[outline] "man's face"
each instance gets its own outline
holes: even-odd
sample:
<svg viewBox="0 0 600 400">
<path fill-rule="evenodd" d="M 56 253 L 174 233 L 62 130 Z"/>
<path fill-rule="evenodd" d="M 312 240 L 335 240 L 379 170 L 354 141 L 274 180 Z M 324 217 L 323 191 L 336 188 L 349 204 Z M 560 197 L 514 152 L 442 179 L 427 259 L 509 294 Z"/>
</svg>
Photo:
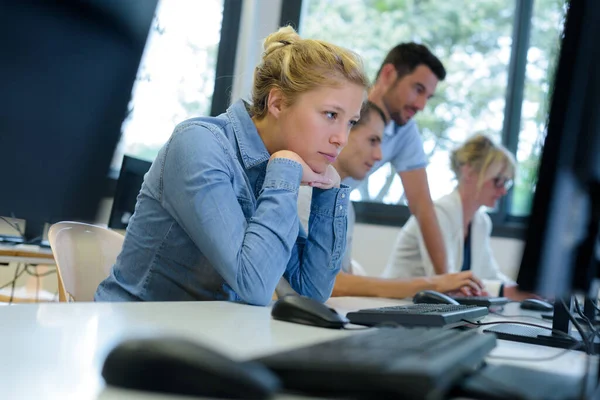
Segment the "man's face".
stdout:
<svg viewBox="0 0 600 400">
<path fill-rule="evenodd" d="M 438 83 L 438 79 L 431 69 L 425 65 L 421 64 L 415 68 L 413 72 L 395 80 L 391 87 L 387 90 L 383 96 L 383 103 L 390 115 L 390 118 L 399 125 L 404 125 L 418 112 L 424 109 L 427 102 L 433 95 L 436 89 Z"/>
<path fill-rule="evenodd" d="M 335 165 L 341 176 L 348 177 L 358 180 L 364 179 L 376 162 L 382 159 L 381 144 L 383 132 L 385 127 L 384 122 L 378 113 L 370 111 L 368 120 L 352 129 L 346 146 L 339 156 Z"/>
</svg>

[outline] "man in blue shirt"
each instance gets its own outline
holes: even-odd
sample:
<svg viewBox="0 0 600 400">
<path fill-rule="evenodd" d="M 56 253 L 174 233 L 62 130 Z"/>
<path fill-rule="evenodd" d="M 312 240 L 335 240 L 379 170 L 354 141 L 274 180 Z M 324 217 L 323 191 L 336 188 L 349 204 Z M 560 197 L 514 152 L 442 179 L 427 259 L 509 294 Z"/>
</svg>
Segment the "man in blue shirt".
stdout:
<svg viewBox="0 0 600 400">
<path fill-rule="evenodd" d="M 427 102 L 433 95 L 439 82 L 445 78 L 446 72 L 441 62 L 425 46 L 414 43 L 402 43 L 391 49 L 383 62 L 369 96 L 369 100 L 381 108 L 389 122 L 385 129 L 381 144 L 382 156 L 369 172 L 367 177 L 390 161 L 401 178 L 410 210 L 417 220 L 424 237 L 425 244 L 437 274 L 447 273 L 447 261 L 445 248 L 429 189 L 426 169 L 427 161 L 418 127 L 413 117 L 425 107 Z M 353 189 L 361 182 L 351 179 L 347 179 L 343 181 Z"/>
</svg>

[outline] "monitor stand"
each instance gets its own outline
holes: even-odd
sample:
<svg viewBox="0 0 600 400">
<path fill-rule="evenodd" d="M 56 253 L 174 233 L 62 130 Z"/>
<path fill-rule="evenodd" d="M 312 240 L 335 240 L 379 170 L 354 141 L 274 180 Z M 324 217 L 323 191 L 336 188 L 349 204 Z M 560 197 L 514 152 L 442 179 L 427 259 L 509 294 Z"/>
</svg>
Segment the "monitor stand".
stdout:
<svg viewBox="0 0 600 400">
<path fill-rule="evenodd" d="M 568 316 L 573 308 L 573 298 L 569 297 L 564 303 L 560 301 L 555 302 L 552 327 L 554 330 L 569 334 L 574 340 L 568 339 L 562 335 L 554 333 L 547 329 L 532 327 L 524 325 L 512 324 L 499 324 L 484 330 L 484 332 L 496 334 L 499 339 L 547 346 L 566 349 L 570 349 L 585 351 L 586 349 L 579 333 L 571 330 L 572 324 Z M 600 339 L 594 336 L 593 350 L 596 354 L 600 349 Z M 580 323 L 585 333 L 589 335 L 589 329 L 586 323 Z M 585 302 L 591 302 L 592 300 L 586 297 Z M 578 340 L 580 346 L 575 349 Z M 587 307 L 593 307 L 593 302 Z"/>
</svg>

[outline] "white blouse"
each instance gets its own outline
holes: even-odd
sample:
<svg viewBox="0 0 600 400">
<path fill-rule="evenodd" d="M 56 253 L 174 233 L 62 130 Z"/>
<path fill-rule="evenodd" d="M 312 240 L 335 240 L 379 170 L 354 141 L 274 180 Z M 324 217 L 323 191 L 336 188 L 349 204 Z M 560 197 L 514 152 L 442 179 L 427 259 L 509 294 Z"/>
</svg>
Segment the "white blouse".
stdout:
<svg viewBox="0 0 600 400">
<path fill-rule="evenodd" d="M 418 222 L 413 215 L 404 226 L 397 238 L 395 246 L 382 276 L 386 278 L 406 278 L 435 275 L 433 265 L 425 245 Z M 501 272 L 493 255 L 490 245 L 490 241 L 492 225 L 490 217 L 480 208 L 475 214 L 471 223 L 471 250 L 470 268 L 474 275 L 484 282 L 486 290 L 493 296 L 498 296 L 501 284 L 514 285 L 515 283 Z M 460 272 L 463 264 L 464 237 L 462 205 L 459 192 L 456 190 L 434 202 L 435 208 L 441 231 L 445 244 L 448 263 L 448 273 Z"/>
</svg>

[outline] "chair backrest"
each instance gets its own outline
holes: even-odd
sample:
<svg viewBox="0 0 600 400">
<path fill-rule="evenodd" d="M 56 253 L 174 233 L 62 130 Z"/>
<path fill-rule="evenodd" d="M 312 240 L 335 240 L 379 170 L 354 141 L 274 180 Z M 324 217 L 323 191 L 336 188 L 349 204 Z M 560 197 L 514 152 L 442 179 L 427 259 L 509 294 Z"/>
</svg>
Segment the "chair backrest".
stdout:
<svg viewBox="0 0 600 400">
<path fill-rule="evenodd" d="M 48 237 L 58 268 L 59 301 L 68 301 L 68 295 L 72 296 L 75 301 L 93 301 L 94 294 L 100 282 L 109 276 L 111 268 L 115 263 L 123 245 L 124 237 L 118 233 L 102 227 L 76 222 L 59 222 L 51 226 L 48 233 Z"/>
</svg>

